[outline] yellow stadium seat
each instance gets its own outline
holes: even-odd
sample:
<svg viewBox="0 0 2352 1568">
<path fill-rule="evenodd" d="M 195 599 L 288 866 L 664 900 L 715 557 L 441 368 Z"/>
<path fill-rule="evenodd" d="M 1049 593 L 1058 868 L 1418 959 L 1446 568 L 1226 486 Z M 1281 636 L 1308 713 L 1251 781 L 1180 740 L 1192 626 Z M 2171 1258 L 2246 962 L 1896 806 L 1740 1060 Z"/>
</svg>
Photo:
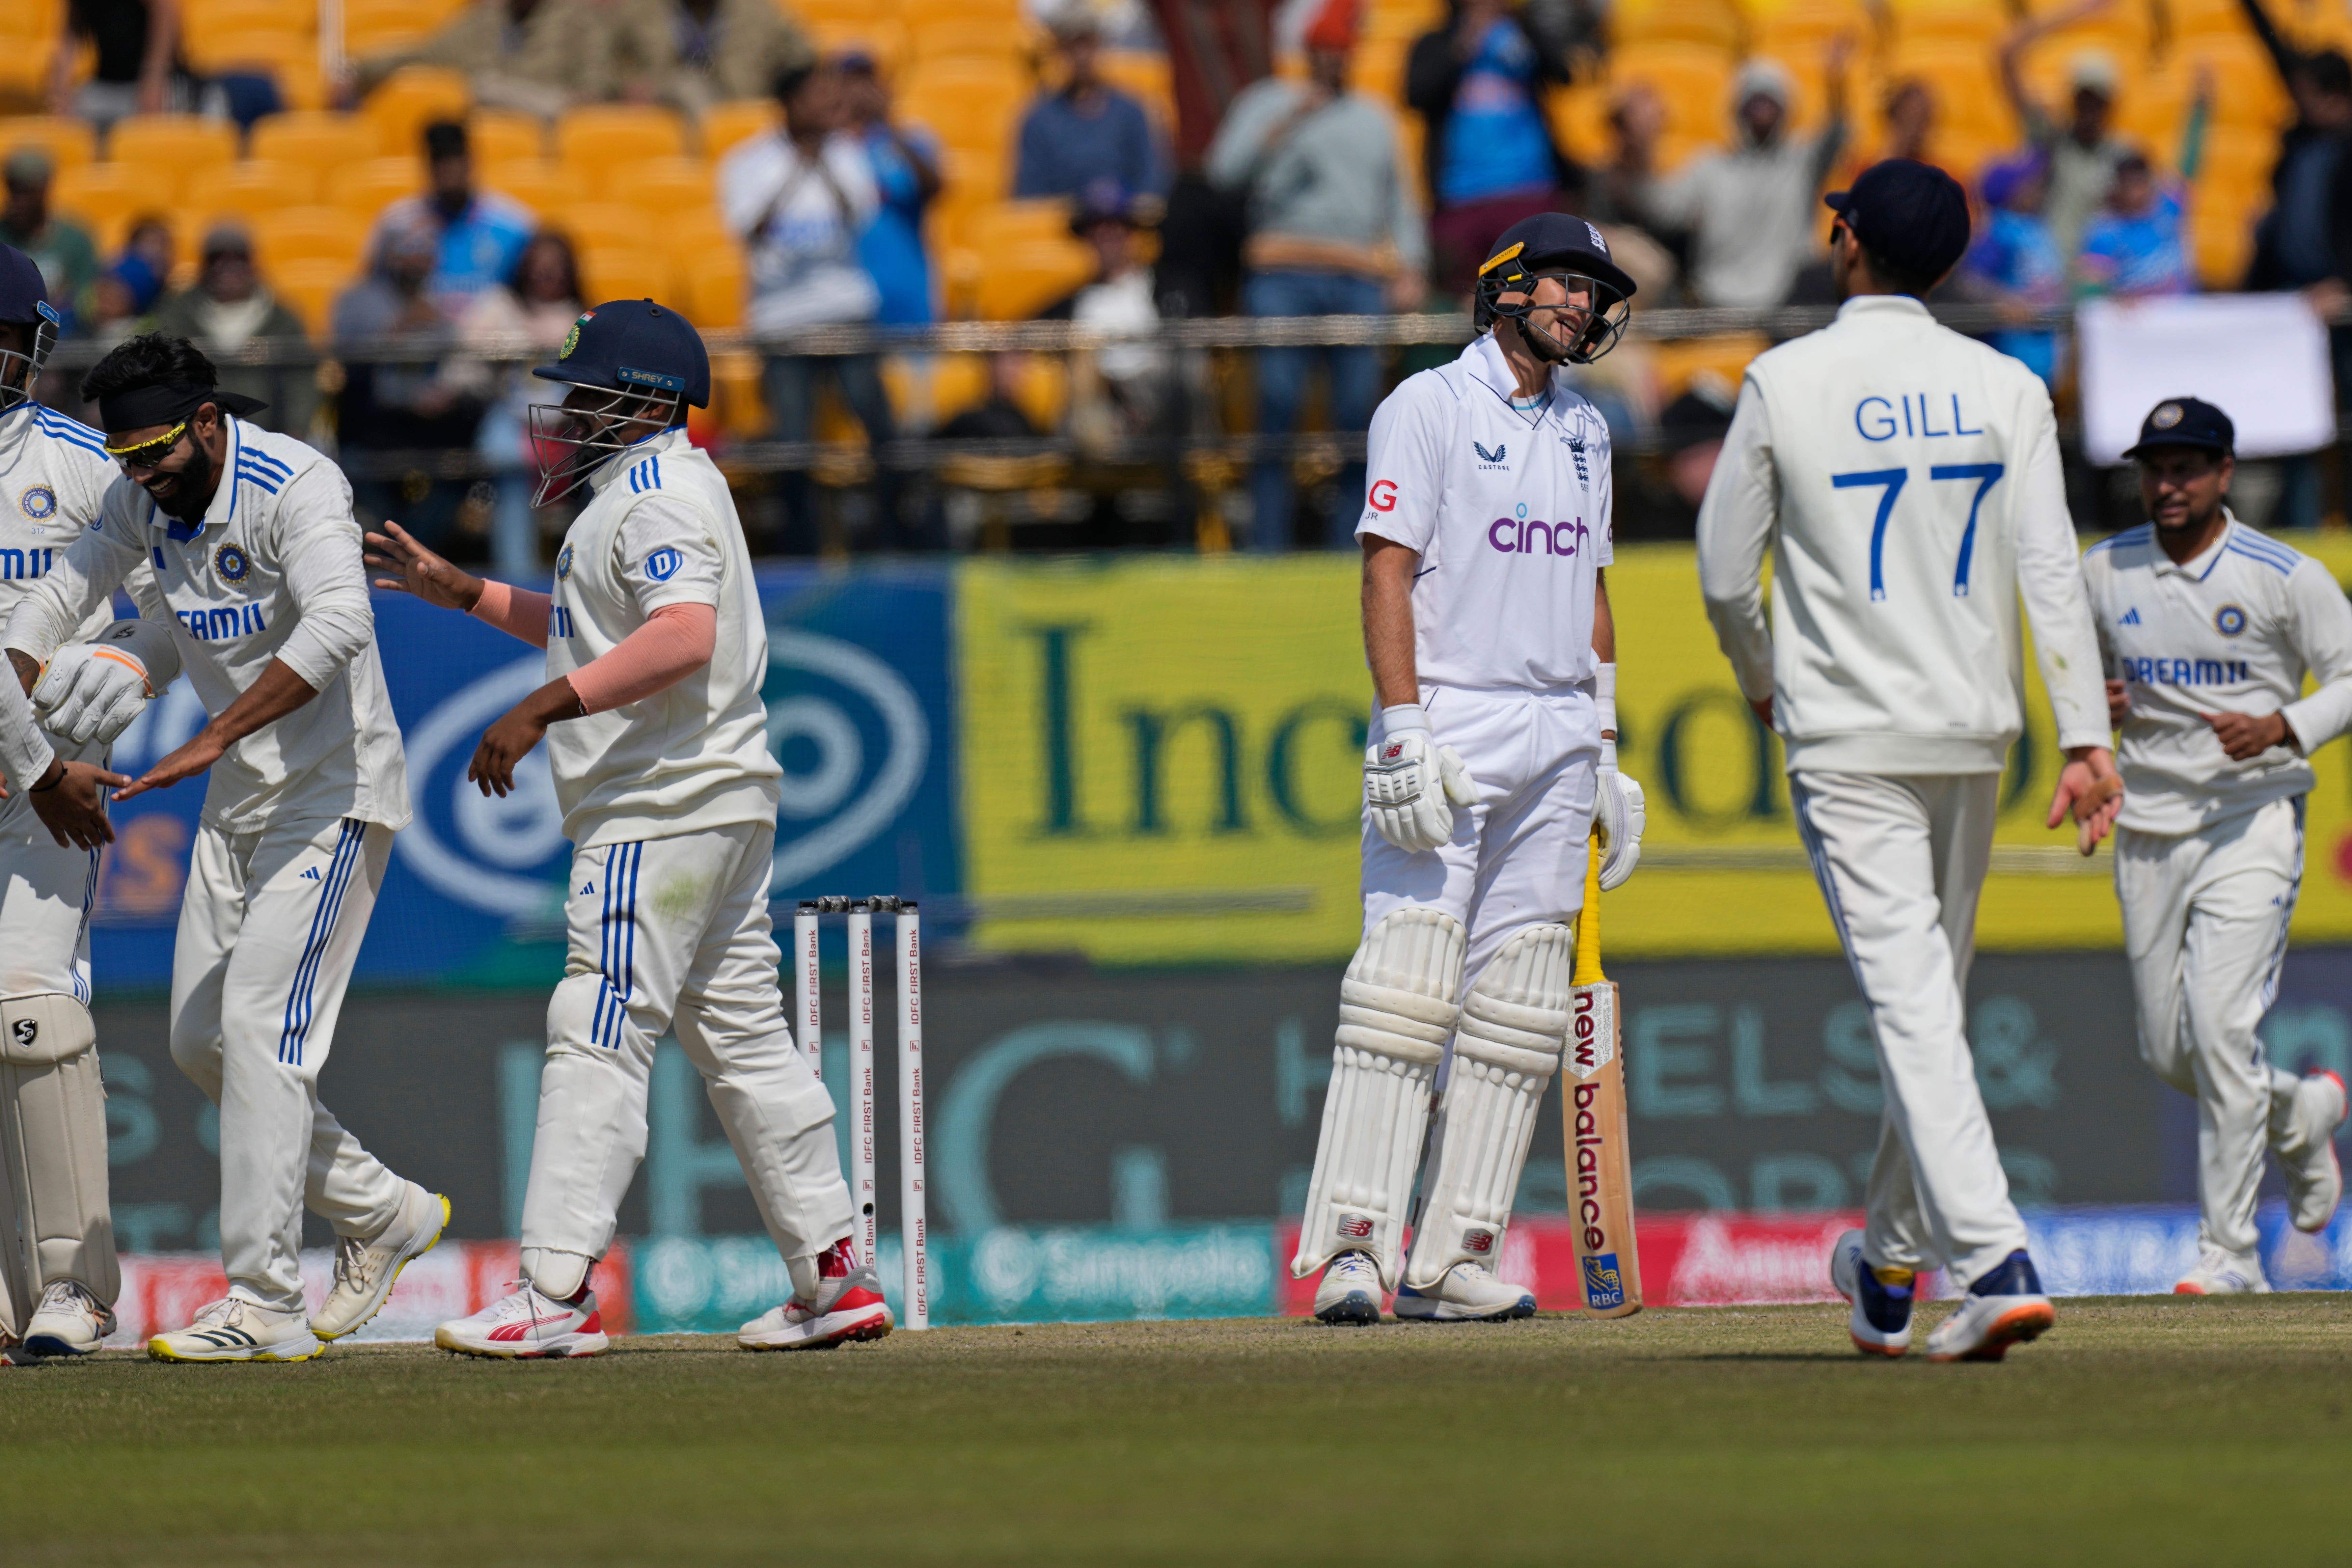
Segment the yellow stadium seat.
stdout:
<svg viewBox="0 0 2352 1568">
<path fill-rule="evenodd" d="M 1910 45 L 1931 40 L 1951 42 L 1989 48 L 1995 47 L 2011 24 L 2003 7 L 1979 0 L 1896 0 L 1888 9 L 1895 37 L 1899 45 Z"/>
<path fill-rule="evenodd" d="M 995 20 L 1009 28 L 1016 27 L 1022 20 L 1022 0 L 901 0 L 898 7 L 900 18 L 910 30 L 919 33 L 926 26 L 939 23 L 982 18 Z"/>
<path fill-rule="evenodd" d="M 47 116 L 23 116 L 0 119 L 0 156 L 26 145 L 37 145 L 47 152 L 59 173 L 90 164 L 96 154 L 95 136 L 89 123 L 74 119 Z"/>
<path fill-rule="evenodd" d="M 2020 136 L 2013 111 L 2000 83 L 1995 62 L 1988 50 L 1940 39 L 1929 42 L 1898 47 L 1885 63 L 1885 79 L 1889 82 L 1913 77 L 1926 81 L 1935 92 L 1940 127 L 1991 140 L 2014 141 Z"/>
<path fill-rule="evenodd" d="M 1172 127 L 1175 121 L 1175 108 L 1170 64 L 1166 56 L 1159 51 L 1123 49 L 1104 51 L 1098 63 L 1103 78 L 1142 102 L 1163 127 Z"/>
<path fill-rule="evenodd" d="M 739 244 L 715 206 L 696 210 L 686 210 L 659 215 L 659 230 L 671 251 L 682 257 L 695 257 L 709 251 L 735 251 Z"/>
<path fill-rule="evenodd" d="M 913 48 L 907 29 L 890 16 L 869 11 L 855 19 L 830 19 L 811 24 L 808 30 L 811 42 L 820 55 L 829 60 L 852 50 L 871 56 L 885 80 L 894 80 L 906 67 Z"/>
<path fill-rule="evenodd" d="M 716 195 L 712 166 L 699 159 L 657 158 L 619 165 L 601 184 L 602 193 L 608 200 L 658 214 L 707 209 L 714 205 Z"/>
<path fill-rule="evenodd" d="M 744 260 L 740 254 L 730 247 L 694 254 L 683 268 L 683 310 L 696 328 L 705 331 L 730 330 L 740 325 L 744 314 L 748 279 Z"/>
<path fill-rule="evenodd" d="M 390 202 L 420 193 L 425 187 L 425 172 L 421 160 L 414 156 L 406 158 L 378 157 L 337 171 L 322 186 L 323 194 L 333 204 L 371 222 Z"/>
<path fill-rule="evenodd" d="M 1868 9 L 1857 0 L 1782 0 L 1778 4 L 1753 3 L 1750 7 L 1748 41 L 1751 51 L 1784 58 L 1825 48 L 1834 39 L 1843 36 L 1860 44 L 1871 38 L 1875 25 Z"/>
<path fill-rule="evenodd" d="M 2214 122 L 2282 129 L 2294 121 L 2294 108 L 2265 50 L 2250 35 L 2210 35 L 2195 39 L 2191 59 L 2211 71 L 2215 80 L 2215 97 L 2212 110 Z"/>
<path fill-rule="evenodd" d="M 617 164 L 660 157 L 683 156 L 686 151 L 685 123 L 672 111 L 652 106 L 614 104 L 569 110 L 557 123 L 555 138 L 557 160 L 593 179 Z"/>
<path fill-rule="evenodd" d="M 613 202 L 572 204 L 549 215 L 551 222 L 569 235 L 577 248 L 613 250 L 653 249 L 656 245 L 667 248 L 665 238 L 639 209 Z"/>
<path fill-rule="evenodd" d="M 677 308 L 673 286 L 673 267 L 669 258 L 660 252 L 634 247 L 599 248 L 583 246 L 577 250 L 584 296 L 592 303 L 623 300 L 648 299 Z"/>
<path fill-rule="evenodd" d="M 1356 91 L 1383 105 L 1402 104 L 1404 72 L 1412 40 L 1388 39 L 1360 43 L 1349 62 L 1349 86 Z"/>
<path fill-rule="evenodd" d="M 929 126 L 946 145 L 1002 150 L 1010 144 L 1033 89 L 1019 72 L 965 59 L 915 66 L 900 84 L 896 97 L 908 114 Z"/>
<path fill-rule="evenodd" d="M 1076 244 L 1069 228 L 1071 211 L 1069 204 L 1057 198 L 997 202 L 973 212 L 966 227 L 965 242 L 989 258 L 1024 245 L 1055 243 Z"/>
<path fill-rule="evenodd" d="M 1056 243 L 1035 240 L 1022 241 L 1003 251 L 983 252 L 984 267 L 977 289 L 976 310 L 982 320 L 1011 321 L 1029 318 L 1095 279 L 1097 264 L 1092 249 L 1066 237 Z"/>
<path fill-rule="evenodd" d="M 61 170 L 51 186 L 51 205 L 57 210 L 79 219 L 99 235 L 137 211 L 146 211 L 157 205 L 155 187 L 143 172 L 110 162 Z"/>
<path fill-rule="evenodd" d="M 2237 289 L 2242 283 L 2252 256 L 2254 223 L 2263 208 L 2259 205 L 2212 203 L 2193 203 L 2188 214 L 2189 248 L 2198 275 L 2206 289 L 2220 290 Z"/>
<path fill-rule="evenodd" d="M 19 27 L 0 27 L 0 89 L 12 100 L 27 104 L 39 103 L 46 95 L 51 60 L 57 43 L 53 29 L 34 32 Z M 95 58 L 86 47 L 79 51 L 86 61 Z"/>
<path fill-rule="evenodd" d="M 1011 185 L 1007 150 L 1002 147 L 984 148 L 971 146 L 944 145 L 940 149 L 940 170 L 943 184 L 942 200 L 950 205 L 996 202 L 1003 197 Z"/>
<path fill-rule="evenodd" d="M 2252 33 L 2238 0 L 2168 0 L 2170 26 L 2177 40 L 2200 39 L 2212 35 L 2242 35 L 2251 37 Z M 2284 20 L 2280 14 L 2288 8 L 2274 2 L 2265 6 L 2274 17 Z"/>
<path fill-rule="evenodd" d="M 771 132 L 781 124 L 781 108 L 772 100 L 763 99 L 724 102 L 714 106 L 702 116 L 698 129 L 702 153 L 714 163 L 733 146 L 754 136 Z"/>
<path fill-rule="evenodd" d="M 1025 41 L 1018 30 L 1006 27 L 1000 19 L 980 16 L 933 21 L 910 37 L 915 57 L 925 63 L 962 58 L 1022 66 Z"/>
<path fill-rule="evenodd" d="M 1701 372 L 1712 372 L 1737 388 L 1749 362 L 1771 344 L 1761 334 L 1732 334 L 1720 337 L 1655 342 L 1647 344 L 1661 405 L 1680 395 Z"/>
<path fill-rule="evenodd" d="M 356 269 L 331 258 L 287 261 L 269 269 L 264 279 L 270 290 L 299 318 L 314 342 L 326 339 L 334 301 L 358 280 Z"/>
<path fill-rule="evenodd" d="M 543 157 L 547 150 L 543 122 L 538 117 L 515 110 L 476 109 L 467 119 L 469 153 L 478 165 Z"/>
<path fill-rule="evenodd" d="M 186 115 L 132 116 L 116 122 L 109 141 L 110 159 L 144 170 L 159 192 L 181 186 L 199 170 L 233 162 L 236 154 L 236 135 L 234 124 Z"/>
<path fill-rule="evenodd" d="M 1612 45 L 1619 47 L 1636 43 L 1679 42 L 1697 44 L 1726 52 L 1737 48 L 1740 36 L 1740 18 L 1730 0 L 1621 0 L 1608 11 Z"/>
<path fill-rule="evenodd" d="M 304 163 L 321 171 L 337 170 L 376 156 L 376 130 L 371 123 L 352 114 L 298 111 L 269 116 L 255 123 L 248 136 L 248 152 L 253 158 Z"/>
<path fill-rule="evenodd" d="M 287 32 L 316 34 L 319 14 L 316 0 L 184 0 L 183 10 L 184 34 L 192 43 L 209 36 L 252 32 Z"/>
<path fill-rule="evenodd" d="M 1444 25 L 1448 10 L 1443 0 L 1378 0 L 1364 10 L 1360 36 L 1367 38 L 1413 38 Z"/>
<path fill-rule="evenodd" d="M 583 184 L 573 172 L 548 159 L 536 158 L 478 166 L 476 179 L 480 187 L 510 196 L 543 217 L 558 213 L 583 197 Z"/>
<path fill-rule="evenodd" d="M 1684 42 L 1631 46 L 1612 55 L 1610 75 L 1612 87 L 1622 89 L 1635 83 L 1645 84 L 1657 94 L 1667 112 L 1669 132 L 1682 135 L 1720 139 L 1727 129 L 1730 113 L 1729 96 L 1735 66 L 1728 53 Z"/>
<path fill-rule="evenodd" d="M 463 72 L 437 67 L 408 66 L 394 72 L 364 100 L 360 112 L 376 128 L 378 154 L 420 156 L 422 127 L 437 121 L 464 121 L 470 105 L 470 88 Z"/>
<path fill-rule="evenodd" d="M 305 75 L 317 76 L 319 43 L 309 34 L 281 29 L 253 29 L 191 34 L 184 46 L 186 57 L 194 68 L 209 76 L 232 71 L 260 71 L 290 81 Z"/>
<path fill-rule="evenodd" d="M 308 164 L 256 160 L 207 169 L 190 178 L 183 192 L 184 205 L 213 214 L 233 213 L 250 216 L 279 209 L 310 205 L 319 199 L 320 174 Z"/>
<path fill-rule="evenodd" d="M 346 19 L 344 29 L 344 46 L 347 57 L 355 59 L 417 43 L 430 35 L 434 28 L 415 12 L 404 10 L 369 11 Z"/>
<path fill-rule="evenodd" d="M 355 270 L 364 247 L 369 229 L 368 221 L 342 206 L 312 206 L 283 209 L 256 216 L 250 222 L 257 261 L 266 270 L 305 260 L 331 261 Z"/>
</svg>

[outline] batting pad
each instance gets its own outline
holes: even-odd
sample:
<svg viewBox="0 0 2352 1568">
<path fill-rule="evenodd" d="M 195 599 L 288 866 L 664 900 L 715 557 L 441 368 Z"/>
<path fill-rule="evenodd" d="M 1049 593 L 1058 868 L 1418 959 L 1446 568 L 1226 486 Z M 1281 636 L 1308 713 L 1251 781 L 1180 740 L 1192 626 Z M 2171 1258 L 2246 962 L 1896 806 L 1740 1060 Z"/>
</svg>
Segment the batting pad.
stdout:
<svg viewBox="0 0 2352 1568">
<path fill-rule="evenodd" d="M 1433 1289 L 1455 1264 L 1474 1260 L 1492 1268 L 1498 1263 L 1514 1199 L 1540 1105 L 1559 1064 L 1569 1021 L 1574 938 L 1569 926 L 1551 923 L 1529 927 L 1505 942 L 1465 999 L 1435 1139 L 1433 1173 L 1428 1177 L 1405 1282 L 1417 1289 Z"/>
<path fill-rule="evenodd" d="M 1292 1267 L 1295 1278 L 1313 1274 L 1343 1250 L 1361 1250 L 1373 1258 L 1386 1287 L 1394 1289 L 1413 1176 L 1419 1164 L 1435 1074 L 1460 1012 L 1457 1003 L 1467 933 L 1453 916 L 1433 908 L 1407 908 L 1391 911 L 1369 931 L 1343 980 L 1340 1015 L 1316 1162 Z"/>
<path fill-rule="evenodd" d="M 30 1245 L 33 1291 L 63 1279 L 80 1282 L 103 1304 L 111 1305 L 120 1293 L 120 1273 L 110 1225 L 104 1097 L 89 1012 L 69 994 L 47 994 L 0 1000 L 0 1150 L 14 1193 L 16 1233 Z"/>
</svg>

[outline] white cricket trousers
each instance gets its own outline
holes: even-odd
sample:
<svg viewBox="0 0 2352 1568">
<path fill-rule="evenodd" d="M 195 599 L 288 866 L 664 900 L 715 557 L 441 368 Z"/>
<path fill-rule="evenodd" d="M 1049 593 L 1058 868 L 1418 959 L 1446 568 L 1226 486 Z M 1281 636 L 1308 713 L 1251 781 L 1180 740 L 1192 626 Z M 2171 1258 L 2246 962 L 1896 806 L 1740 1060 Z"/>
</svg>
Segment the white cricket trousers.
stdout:
<svg viewBox="0 0 2352 1568">
<path fill-rule="evenodd" d="M 2259 1240 L 2254 1215 L 2271 1119 L 2282 1098 L 2291 1104 L 2295 1079 L 2269 1067 L 2256 1028 L 2275 998 L 2303 867 L 2303 797 L 2279 800 L 2192 833 L 2172 837 L 2121 828 L 2116 835 L 2115 874 L 2137 996 L 2141 1056 L 2162 1080 L 2197 1100 L 2201 1243 L 2234 1253 L 2253 1252 Z"/>
<path fill-rule="evenodd" d="M 647 1087 L 656 1040 L 671 1030 L 698 1072 L 743 1169 L 769 1235 L 788 1262 L 811 1258 L 852 1232 L 852 1205 L 831 1130 L 833 1102 L 795 1046 L 785 1018 L 768 909 L 775 829 L 763 822 L 574 851 L 567 896 L 568 972 L 549 1004 L 547 1049 L 521 1231 L 527 1268 L 533 1249 L 601 1258 L 613 1239 L 618 1206 L 647 1148 Z"/>
<path fill-rule="evenodd" d="M 320 1101 L 318 1086 L 349 980 L 388 863 L 394 830 L 381 824 L 338 818 L 271 825 L 257 832 L 233 835 L 204 823 L 194 841 L 174 952 L 170 1043 L 174 1063 L 219 1106 L 221 1247 L 231 1293 L 277 1310 L 305 1310 L 299 1263 L 304 1205 L 344 1236 L 373 1235 L 396 1218 L 407 1184 L 368 1152 Z"/>
<path fill-rule="evenodd" d="M 2012 1202 L 1980 1094 L 1964 1027 L 1964 991 L 1973 952 L 1974 925 L 1998 809 L 1999 773 L 1899 776 L 1802 772 L 1790 774 L 1790 794 L 1801 837 L 1874 1025 L 1884 1094 L 1880 1136 L 1868 1187 L 1864 1255 L 1874 1266 L 1944 1270 L 1962 1289 L 2027 1245 L 2027 1231 Z"/>
</svg>

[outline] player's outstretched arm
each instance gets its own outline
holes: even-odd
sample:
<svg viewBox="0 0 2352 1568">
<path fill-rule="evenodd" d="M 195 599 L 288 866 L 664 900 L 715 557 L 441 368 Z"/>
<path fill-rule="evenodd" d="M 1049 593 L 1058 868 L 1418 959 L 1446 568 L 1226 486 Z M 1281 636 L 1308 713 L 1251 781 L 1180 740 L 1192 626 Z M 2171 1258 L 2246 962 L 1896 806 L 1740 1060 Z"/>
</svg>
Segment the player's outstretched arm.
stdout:
<svg viewBox="0 0 2352 1568">
<path fill-rule="evenodd" d="M 231 745 L 312 700 L 318 690 L 283 659 L 273 658 L 253 683 L 191 740 L 159 761 L 137 780 L 121 779 L 113 798 L 121 802 L 152 790 L 166 788 L 207 771 Z"/>
<path fill-rule="evenodd" d="M 486 581 L 464 572 L 419 543 L 398 523 L 386 520 L 383 532 L 366 532 L 364 563 L 370 571 L 383 574 L 372 580 L 378 589 L 406 593 L 436 606 L 471 613 L 482 597 Z"/>
<path fill-rule="evenodd" d="M 1769 414 L 1753 380 L 1743 383 L 1735 414 L 1699 510 L 1696 531 L 1700 584 L 1706 611 L 1743 694 L 1769 726 L 1773 691 L 1772 648 L 1763 590 L 1764 562 L 1778 519 L 1778 485 Z"/>
</svg>

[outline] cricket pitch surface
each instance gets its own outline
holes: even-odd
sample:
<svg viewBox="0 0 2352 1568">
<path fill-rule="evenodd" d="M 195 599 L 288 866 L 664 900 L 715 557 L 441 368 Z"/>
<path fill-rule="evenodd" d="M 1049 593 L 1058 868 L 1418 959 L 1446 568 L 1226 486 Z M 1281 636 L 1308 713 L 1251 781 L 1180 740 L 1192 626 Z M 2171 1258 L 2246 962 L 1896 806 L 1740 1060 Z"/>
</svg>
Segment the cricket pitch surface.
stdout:
<svg viewBox="0 0 2352 1568">
<path fill-rule="evenodd" d="M 1848 1347 L 1842 1308 L 1683 1309 L 1606 1323 L 1555 1317 L 1512 1324 L 1333 1330 L 1283 1320 L 940 1329 L 824 1353 L 747 1354 L 721 1337 L 635 1337 L 592 1362 L 507 1363 L 461 1359 L 422 1346 L 352 1346 L 300 1365 L 160 1365 L 131 1353 L 0 1373 L 6 1559 L 12 1564 L 803 1563 L 847 1568 L 890 1563 L 1575 1563 L 1634 1568 L 1654 1563 L 2318 1563 L 2352 1556 L 2344 1492 L 2352 1440 L 2352 1296 L 2302 1294 L 2232 1300 L 2066 1300 L 2053 1332 L 1992 1365 L 1865 1361 Z"/>
</svg>

